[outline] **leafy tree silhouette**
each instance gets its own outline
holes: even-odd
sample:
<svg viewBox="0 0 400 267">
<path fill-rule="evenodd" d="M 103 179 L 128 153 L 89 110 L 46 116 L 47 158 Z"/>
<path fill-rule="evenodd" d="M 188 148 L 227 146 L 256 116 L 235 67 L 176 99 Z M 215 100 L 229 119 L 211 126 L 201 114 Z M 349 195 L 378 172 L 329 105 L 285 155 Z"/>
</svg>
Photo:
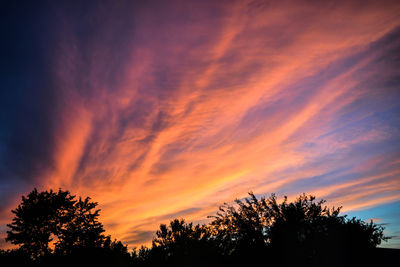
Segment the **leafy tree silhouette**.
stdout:
<svg viewBox="0 0 400 267">
<path fill-rule="evenodd" d="M 354 263 L 367 258 L 359 253 L 367 253 L 371 249 L 376 247 L 381 241 L 385 239 L 383 235 L 383 228 L 372 223 L 368 224 L 360 220 L 353 219 L 347 219 L 347 215 L 341 216 L 340 213 L 341 207 L 335 208 L 330 208 L 323 206 L 325 199 L 315 203 L 315 197 L 303 194 L 297 198 L 294 202 L 288 203 L 286 196 L 282 203 L 278 204 L 274 194 L 266 201 L 266 215 L 272 223 L 267 229 L 267 235 L 269 239 L 269 245 L 275 255 L 279 255 L 283 262 L 289 265 L 300 262 L 309 265 L 318 265 L 323 264 L 327 266 L 334 266 L 341 265 Z"/>
<path fill-rule="evenodd" d="M 386 263 L 399 255 L 398 251 L 379 250 L 375 247 L 388 238 L 383 235 L 383 227 L 354 218 L 349 218 L 345 215 L 340 215 L 341 207 L 327 208 L 324 200 L 316 201 L 314 196 L 300 195 L 296 200 L 289 202 L 286 196 L 280 203 L 274 194 L 269 197 L 257 198 L 251 191 L 248 197 L 230 204 L 223 204 L 207 225 L 194 225 L 182 219 L 174 219 L 167 225 L 161 224 L 152 243 L 152 248 L 143 247 L 129 254 L 126 246 L 120 242 L 104 235 L 103 225 L 98 221 L 99 213 L 96 202 L 92 202 L 89 198 L 77 199 L 68 192 L 61 189 L 57 192 L 49 191 L 39 192 L 35 189 L 27 195 L 13 212 L 16 216 L 8 226 L 12 229 L 7 232 L 7 240 L 20 246 L 18 250 L 0 250 L 0 262 L 8 262 L 15 265 L 34 266 L 105 266 L 237 266 L 263 264 L 286 266 L 298 265 L 303 266 L 357 266 L 383 263 L 382 258 L 386 257 Z"/>
<path fill-rule="evenodd" d="M 219 207 L 219 212 L 214 216 L 209 216 L 212 220 L 209 227 L 211 234 L 218 245 L 224 256 L 230 260 L 230 265 L 246 263 L 258 263 L 261 259 L 266 257 L 269 251 L 266 250 L 268 241 L 267 230 L 271 222 L 268 216 L 266 216 L 266 204 L 265 199 L 258 200 L 254 194 L 250 193 L 250 197 L 243 200 L 235 200 L 234 205 L 226 204 Z"/>
<path fill-rule="evenodd" d="M 138 253 L 146 256 L 150 265 L 155 266 L 218 266 L 219 258 L 219 254 L 217 248 L 211 238 L 209 229 L 204 225 L 194 225 L 191 223 L 187 223 L 182 219 L 173 219 L 169 225 L 161 224 L 152 243 L 152 248 L 149 253 L 144 249 L 142 249 Z"/>
<path fill-rule="evenodd" d="M 234 205 L 224 204 L 210 223 L 212 234 L 225 249 L 224 253 L 236 258 L 235 262 L 242 261 L 249 262 L 249 260 L 260 261 L 260 255 L 271 255 L 270 262 L 286 266 L 297 264 L 315 266 L 323 264 L 327 266 L 341 266 L 360 262 L 360 260 L 368 261 L 368 257 L 362 257 L 361 254 L 369 252 L 387 238 L 383 236 L 383 227 L 376 225 L 372 222 L 368 224 L 355 218 L 349 219 L 345 216 L 339 215 L 341 208 L 323 206 L 324 200 L 316 202 L 314 196 L 301 195 L 294 201 L 289 204 L 286 196 L 280 204 L 273 193 L 268 199 L 264 197 L 257 199 L 255 195 L 250 192 L 249 197 L 242 200 L 236 200 Z"/>
<path fill-rule="evenodd" d="M 39 192 L 35 188 L 30 194 L 22 197 L 22 201 L 15 210 L 11 212 L 15 214 L 11 224 L 7 225 L 12 229 L 7 232 L 7 236 L 6 240 L 18 245 L 20 245 L 19 250 L 23 255 L 27 255 L 31 260 L 49 265 L 63 257 L 64 264 L 71 264 L 75 262 L 82 262 L 83 258 L 90 259 L 92 265 L 94 260 L 99 260 L 99 264 L 112 259 L 113 261 L 122 259 L 123 262 L 129 262 L 129 254 L 126 246 L 119 241 L 112 241 L 110 236 L 105 236 L 103 226 L 98 220 L 100 210 L 96 208 L 99 203 L 90 201 L 89 197 L 84 199 L 80 198 L 77 201 L 74 196 L 68 191 L 59 190 L 58 192 L 48 191 Z M 12 250 L 9 255 L 15 255 L 18 253 Z M 54 248 L 50 247 L 53 240 Z"/>
<path fill-rule="evenodd" d="M 81 197 L 74 205 L 74 213 L 67 213 L 68 219 L 64 224 L 59 227 L 57 236 L 59 240 L 55 246 L 56 253 L 68 254 L 72 252 L 72 250 L 80 247 L 91 248 L 101 247 L 106 237 L 102 234 L 104 231 L 102 224 L 98 220 L 100 210 L 94 210 L 97 205 L 97 202 L 90 202 L 90 198 L 88 197 L 82 201 Z"/>
<path fill-rule="evenodd" d="M 75 210 L 74 203 L 75 205 L 74 197 L 67 191 L 62 191 L 61 189 L 57 192 L 50 191 L 38 192 L 36 188 L 26 196 L 22 196 L 22 203 L 14 210 L 11 211 L 15 214 L 11 224 L 6 225 L 12 230 L 8 231 L 6 240 L 14 244 L 19 245 L 21 250 L 34 259 L 46 255 L 53 250 L 48 246 L 53 239 L 53 236 L 57 236 L 71 217 Z"/>
</svg>

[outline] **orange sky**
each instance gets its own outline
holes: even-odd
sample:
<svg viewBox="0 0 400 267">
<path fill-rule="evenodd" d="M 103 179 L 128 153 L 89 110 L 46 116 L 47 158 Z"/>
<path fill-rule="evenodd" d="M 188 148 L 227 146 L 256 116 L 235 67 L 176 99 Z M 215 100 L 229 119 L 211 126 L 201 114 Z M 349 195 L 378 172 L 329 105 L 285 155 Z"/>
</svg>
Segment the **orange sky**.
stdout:
<svg viewBox="0 0 400 267">
<path fill-rule="evenodd" d="M 22 194 L 26 194 L 35 186 L 41 189 L 61 187 L 81 196 L 90 196 L 101 204 L 101 220 L 109 233 L 133 247 L 149 242 L 158 225 L 176 217 L 201 222 L 214 213 L 218 204 L 245 196 L 249 190 L 259 195 L 274 193 L 293 197 L 305 191 L 328 200 L 328 204 L 343 205 L 345 212 L 369 208 L 400 201 L 400 152 L 399 93 L 400 3 L 396 1 L 226 1 L 185 1 L 157 2 L 125 7 L 123 1 L 111 6 L 101 3 L 86 14 L 84 19 L 71 23 L 66 10 L 60 8 L 54 13 L 62 18 L 56 28 L 59 35 L 50 52 L 51 74 L 58 98 L 57 109 L 52 112 L 56 127 L 52 128 L 51 165 L 32 175 L 32 179 L 13 189 L 15 193 L 9 198 L 0 223 L 7 224 L 12 216 L 8 210 L 16 206 Z M 390 231 L 400 230 L 400 223 Z"/>
</svg>

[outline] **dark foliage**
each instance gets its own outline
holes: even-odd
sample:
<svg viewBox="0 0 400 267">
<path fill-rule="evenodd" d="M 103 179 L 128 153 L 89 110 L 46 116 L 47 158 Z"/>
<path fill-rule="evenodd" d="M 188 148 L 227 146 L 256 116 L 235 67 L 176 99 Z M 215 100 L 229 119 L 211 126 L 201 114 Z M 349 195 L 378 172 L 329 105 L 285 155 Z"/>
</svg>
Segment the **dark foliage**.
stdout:
<svg viewBox="0 0 400 267">
<path fill-rule="evenodd" d="M 13 212 L 15 216 L 8 232 L 7 240 L 21 246 L 15 250 L 0 251 L 0 263 L 11 263 L 15 266 L 167 266 L 241 266 L 249 264 L 287 266 L 369 266 L 383 262 L 381 257 L 394 258 L 399 256 L 399 250 L 390 251 L 376 248 L 382 241 L 387 239 L 383 234 L 383 227 L 339 214 L 342 208 L 328 208 L 323 200 L 317 202 L 313 196 L 301 195 L 293 202 L 289 202 L 286 197 L 279 204 L 275 195 L 259 199 L 252 193 L 244 200 L 236 200 L 233 205 L 223 204 L 215 216 L 210 216 L 210 222 L 206 225 L 194 225 L 181 219 L 174 219 L 167 225 L 161 223 L 150 248 L 143 247 L 129 254 L 125 245 L 103 234 L 104 230 L 102 224 L 98 221 L 99 213 L 96 209 L 97 203 L 91 202 L 89 198 L 76 200 L 68 191 L 47 191 L 38 193 L 36 189 L 22 199 L 22 203 Z"/>
<path fill-rule="evenodd" d="M 368 265 L 376 260 L 376 246 L 386 239 L 383 235 L 383 227 L 370 223 L 340 215 L 341 208 L 328 208 L 323 200 L 316 202 L 314 196 L 301 195 L 294 201 L 289 203 L 286 196 L 282 202 L 278 203 L 275 195 L 259 199 L 251 192 L 248 198 L 235 201 L 234 205 L 225 204 L 219 208 L 219 212 L 214 216 L 210 216 L 211 220 L 208 225 L 199 225 L 187 224 L 182 220 L 172 220 L 169 226 L 161 225 L 154 238 L 152 248 L 143 248 L 134 252 L 133 256 L 138 266 L 242 266 L 247 264 L 290 266 L 294 265 L 307 266 L 356 266 L 360 264 Z"/>
<path fill-rule="evenodd" d="M 8 262 L 15 257 L 19 262 L 19 258 L 33 265 L 60 265 L 70 266 L 70 264 L 81 265 L 84 259 L 88 259 L 88 264 L 96 261 L 100 263 L 120 261 L 129 262 L 130 256 L 125 245 L 118 241 L 112 241 L 110 237 L 103 234 L 103 226 L 98 220 L 100 210 L 96 210 L 97 202 L 91 202 L 89 197 L 77 199 L 67 191 L 60 190 L 56 192 L 51 190 L 39 192 L 35 188 L 30 194 L 22 197 L 22 201 L 16 209 L 12 211 L 15 215 L 11 224 L 6 225 L 12 230 L 8 231 L 6 240 L 20 247 L 16 250 L 2 251 L 1 259 Z"/>
<path fill-rule="evenodd" d="M 35 188 L 27 197 L 23 196 L 22 201 L 15 210 L 12 210 L 15 216 L 11 224 L 6 225 L 12 230 L 8 231 L 6 240 L 14 244 L 19 245 L 21 250 L 34 259 L 49 254 L 52 250 L 49 246 L 50 242 L 53 241 L 54 237 L 59 235 L 62 230 L 73 216 L 75 209 L 75 203 L 74 196 L 71 196 L 69 192 L 60 190 L 58 192 L 46 191 L 39 193 Z"/>
<path fill-rule="evenodd" d="M 73 212 L 67 215 L 68 219 L 65 224 L 58 229 L 58 234 L 57 236 L 59 240 L 55 246 L 55 252 L 61 254 L 70 254 L 74 249 L 82 247 L 87 248 L 98 248 L 102 247 L 105 238 L 103 234 L 104 230 L 102 224 L 97 219 L 99 215 L 99 210 L 94 210 L 98 203 L 90 202 L 88 197 L 83 201 L 80 197 L 79 200 L 75 202 Z"/>
<path fill-rule="evenodd" d="M 215 241 L 219 246 L 223 254 L 228 257 L 234 262 L 245 260 L 253 263 L 258 262 L 260 258 L 264 258 L 267 251 L 267 230 L 270 223 L 269 217 L 266 216 L 266 207 L 264 199 L 259 200 L 252 194 L 243 201 L 237 200 L 235 202 L 236 206 L 225 204 L 219 208 L 216 216 L 209 216 L 213 219 L 210 223 L 210 230 Z"/>
<path fill-rule="evenodd" d="M 217 266 L 220 261 L 218 248 L 213 240 L 209 230 L 206 226 L 195 225 L 194 227 L 192 223 L 186 223 L 182 218 L 181 220 L 175 219 L 170 222 L 169 226 L 162 224 L 156 234 L 156 238 L 153 239 L 152 249 L 145 253 L 148 264 L 158 266 Z M 142 255 L 144 252 L 142 248 Z"/>
<path fill-rule="evenodd" d="M 0 262 L 2 266 L 30 266 L 32 263 L 32 261 L 28 254 L 27 254 L 23 251 L 19 249 L 14 249 L 12 250 L 0 250 Z"/>
</svg>

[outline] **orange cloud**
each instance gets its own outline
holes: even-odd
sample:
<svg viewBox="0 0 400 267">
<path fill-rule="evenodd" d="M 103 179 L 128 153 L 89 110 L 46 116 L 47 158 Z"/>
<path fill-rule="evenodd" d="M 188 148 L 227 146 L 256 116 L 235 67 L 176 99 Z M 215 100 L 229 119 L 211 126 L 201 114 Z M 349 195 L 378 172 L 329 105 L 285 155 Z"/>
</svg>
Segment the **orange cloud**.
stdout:
<svg viewBox="0 0 400 267">
<path fill-rule="evenodd" d="M 68 188 L 75 194 L 92 196 L 102 207 L 102 219 L 110 233 L 134 246 L 147 243 L 158 224 L 176 216 L 202 222 L 224 201 L 243 196 L 250 190 L 260 195 L 285 190 L 292 197 L 304 191 L 328 198 L 329 203 L 345 206 L 346 210 L 359 209 L 399 200 L 399 155 L 392 154 L 389 148 L 375 149 L 374 144 L 395 143 L 399 129 L 384 120 L 374 117 L 374 112 L 383 112 L 391 106 L 382 103 L 391 96 L 398 99 L 398 93 L 384 84 L 400 73 L 381 60 L 400 42 L 398 36 L 389 35 L 400 25 L 400 6 L 396 1 L 383 3 L 347 1 L 340 4 L 284 2 L 272 4 L 239 1 L 232 4 L 199 5 L 195 18 L 182 23 L 182 10 L 173 6 L 165 7 L 165 13 L 158 9 L 160 22 L 146 9 L 131 22 L 135 35 L 126 39 L 123 56 L 114 59 L 113 54 L 119 54 L 120 45 L 112 43 L 115 29 L 111 24 L 96 31 L 85 44 L 66 26 L 64 39 L 54 64 L 60 95 L 64 100 L 55 132 L 57 142 L 54 152 L 55 165 L 45 173 L 41 181 L 41 188 Z M 369 165 L 377 154 L 386 155 L 395 163 L 373 173 Z M 381 76 L 384 68 L 392 71 Z M 208 16 L 210 10 L 216 13 L 215 17 Z M 176 21 L 169 18 L 178 15 Z"/>
</svg>

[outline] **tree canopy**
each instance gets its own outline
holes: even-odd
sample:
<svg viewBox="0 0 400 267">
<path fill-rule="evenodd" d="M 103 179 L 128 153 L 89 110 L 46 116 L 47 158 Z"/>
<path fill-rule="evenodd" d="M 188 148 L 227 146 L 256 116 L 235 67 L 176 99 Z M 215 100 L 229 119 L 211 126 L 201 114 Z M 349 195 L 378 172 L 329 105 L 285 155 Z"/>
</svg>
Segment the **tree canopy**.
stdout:
<svg viewBox="0 0 400 267">
<path fill-rule="evenodd" d="M 249 193 L 249 197 L 219 207 L 219 211 L 214 216 L 210 216 L 208 224 L 196 225 L 183 219 L 174 219 L 168 224 L 161 224 L 159 229 L 155 234 L 151 247 L 128 252 L 127 246 L 105 234 L 103 226 L 99 219 L 100 210 L 96 208 L 98 204 L 89 198 L 77 198 L 64 190 L 39 192 L 35 189 L 20 201 L 22 202 L 12 212 L 15 216 L 10 224 L 6 240 L 20 247 L 16 250 L 0 251 L 0 262 L 9 262 L 22 265 L 54 266 L 55 264 L 65 266 L 77 265 L 82 266 L 108 265 L 115 266 L 239 266 L 257 264 L 287 266 L 297 265 L 318 266 L 355 266 L 382 262 L 378 257 L 376 246 L 388 238 L 383 235 L 383 227 L 372 222 L 368 223 L 358 219 L 341 215 L 341 207 L 327 207 L 324 200 L 316 201 L 315 197 L 303 194 L 291 202 L 285 196 L 280 203 L 274 194 L 268 197 L 257 198 L 253 193 Z"/>
<path fill-rule="evenodd" d="M 10 224 L 6 225 L 12 230 L 7 231 L 6 241 L 19 245 L 19 251 L 33 260 L 36 260 L 51 255 L 60 255 L 58 256 L 78 254 L 82 251 L 86 253 L 100 250 L 117 251 L 123 254 L 127 252 L 127 248 L 120 241 L 112 241 L 110 237 L 104 235 L 104 229 L 102 223 L 98 221 L 100 209 L 96 209 L 98 202 L 92 202 L 89 197 L 82 199 L 80 196 L 78 199 L 68 191 L 64 191 L 60 189 L 56 192 L 52 190 L 40 192 L 35 189 L 27 195 L 22 197 L 22 201 L 15 210 L 11 210 L 15 216 Z"/>
<path fill-rule="evenodd" d="M 26 196 L 22 196 L 22 201 L 15 210 L 11 210 L 15 215 L 11 224 L 6 225 L 12 230 L 7 231 L 7 236 L 6 240 L 16 245 L 20 245 L 20 249 L 24 251 L 33 258 L 45 255 L 52 251 L 50 247 L 50 242 L 54 240 L 54 237 L 61 237 L 61 233 L 71 221 L 75 214 L 76 209 L 74 197 L 67 191 L 62 191 L 61 189 L 57 192 L 49 191 L 39 192 L 35 189 Z M 63 240 L 58 240 L 55 246 L 60 246 Z"/>
<path fill-rule="evenodd" d="M 249 197 L 242 200 L 236 200 L 234 205 L 226 204 L 220 207 L 219 211 L 210 223 L 212 234 L 224 249 L 224 253 L 242 258 L 246 255 L 251 255 L 255 259 L 260 255 L 262 251 L 271 253 L 279 263 L 289 265 L 295 264 L 300 262 L 309 265 L 318 265 L 322 263 L 326 265 L 334 265 L 344 260 L 351 262 L 361 257 L 360 253 L 365 253 L 387 239 L 383 234 L 384 228 L 371 222 L 369 224 L 355 218 L 348 219 L 346 215 L 340 215 L 341 207 L 334 207 L 330 208 L 324 205 L 325 200 L 316 201 L 314 196 L 301 195 L 291 203 L 286 196 L 280 204 L 273 193 L 269 198 L 262 197 L 258 199 L 253 193 L 249 193 Z"/>
</svg>

